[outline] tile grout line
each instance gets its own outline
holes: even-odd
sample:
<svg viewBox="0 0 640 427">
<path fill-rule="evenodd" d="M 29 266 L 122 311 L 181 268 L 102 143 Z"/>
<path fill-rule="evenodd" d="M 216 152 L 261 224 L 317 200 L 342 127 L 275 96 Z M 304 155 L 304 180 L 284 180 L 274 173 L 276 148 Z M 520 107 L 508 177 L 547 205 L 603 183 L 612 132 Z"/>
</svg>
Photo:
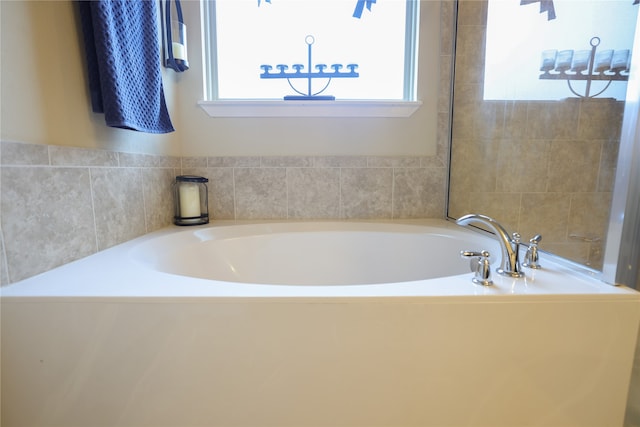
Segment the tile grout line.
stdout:
<svg viewBox="0 0 640 427">
<path fill-rule="evenodd" d="M 93 187 L 93 176 L 91 168 L 88 168 L 89 178 L 89 185 L 91 200 L 91 207 L 93 220 L 93 224 L 95 243 L 95 247 L 96 253 L 100 251 L 98 235 L 97 224 L 96 212 L 95 205 L 95 195 Z"/>
</svg>

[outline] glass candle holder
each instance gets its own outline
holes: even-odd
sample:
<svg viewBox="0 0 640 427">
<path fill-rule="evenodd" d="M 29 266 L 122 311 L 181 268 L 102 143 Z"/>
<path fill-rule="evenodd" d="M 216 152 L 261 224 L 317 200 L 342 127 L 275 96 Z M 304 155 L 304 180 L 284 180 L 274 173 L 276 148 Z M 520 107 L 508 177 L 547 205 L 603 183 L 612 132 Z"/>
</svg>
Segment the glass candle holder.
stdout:
<svg viewBox="0 0 640 427">
<path fill-rule="evenodd" d="M 198 225 L 209 223 L 208 204 L 208 194 L 207 185 L 208 179 L 200 176 L 187 175 L 177 176 L 173 185 L 174 197 L 174 224 L 179 225 Z"/>
<path fill-rule="evenodd" d="M 184 23 L 172 19 L 171 25 L 172 37 L 172 53 L 175 59 L 184 61 L 188 64 L 187 49 L 186 27 Z"/>
</svg>

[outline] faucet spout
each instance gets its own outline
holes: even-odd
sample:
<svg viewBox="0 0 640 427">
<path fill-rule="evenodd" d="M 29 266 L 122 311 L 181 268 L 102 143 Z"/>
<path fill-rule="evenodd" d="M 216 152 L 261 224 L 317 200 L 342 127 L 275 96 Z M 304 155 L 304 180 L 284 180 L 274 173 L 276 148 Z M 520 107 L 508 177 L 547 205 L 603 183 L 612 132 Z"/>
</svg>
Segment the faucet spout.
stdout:
<svg viewBox="0 0 640 427">
<path fill-rule="evenodd" d="M 487 216 L 479 214 L 469 214 L 461 217 L 456 221 L 457 224 L 465 226 L 475 222 L 478 222 L 486 225 L 495 233 L 500 243 L 502 256 L 500 268 L 496 270 L 499 274 L 510 277 L 519 278 L 524 276 L 519 261 L 519 236 L 516 232 L 511 237 L 503 226 L 493 219 Z"/>
</svg>

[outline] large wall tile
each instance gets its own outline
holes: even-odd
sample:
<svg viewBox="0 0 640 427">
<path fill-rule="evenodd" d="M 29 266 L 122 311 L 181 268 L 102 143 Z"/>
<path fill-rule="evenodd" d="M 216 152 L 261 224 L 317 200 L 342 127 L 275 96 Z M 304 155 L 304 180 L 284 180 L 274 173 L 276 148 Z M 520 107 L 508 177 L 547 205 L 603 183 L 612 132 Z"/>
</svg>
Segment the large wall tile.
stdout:
<svg viewBox="0 0 640 427">
<path fill-rule="evenodd" d="M 392 199 L 393 169 L 389 168 L 365 169 L 358 168 L 354 169 L 347 168 L 342 170 L 341 179 L 341 197 L 343 208 L 342 217 L 349 219 L 388 219 L 392 218 Z"/>
<path fill-rule="evenodd" d="M 455 59 L 456 63 L 456 73 L 465 82 L 479 83 L 483 81 L 484 75 L 484 67 L 477 64 L 484 64 L 485 38 L 486 29 L 481 25 L 470 24 L 472 25 L 465 25 L 466 29 L 464 33 L 460 33 L 456 45 L 456 55 Z M 476 1 L 468 1 L 459 9 L 463 11 L 470 6 L 473 8 L 481 3 Z M 475 11 L 471 11 L 466 16 L 473 16 Z"/>
<path fill-rule="evenodd" d="M 210 218 L 214 219 L 235 219 L 236 216 L 235 211 L 234 176 L 233 168 L 209 168 L 207 170 L 209 197 L 209 208 Z"/>
<path fill-rule="evenodd" d="M 144 199 L 145 210 L 146 230 L 148 232 L 154 231 L 168 226 L 172 224 L 174 213 L 173 188 L 173 183 L 175 179 L 176 173 L 174 169 L 159 168 L 147 168 L 141 170 L 142 176 L 142 184 Z"/>
<path fill-rule="evenodd" d="M 606 98 L 601 99 L 595 98 L 586 100 L 582 100 L 581 106 L 578 135 L 579 139 L 590 139 L 619 140 L 621 133 L 622 126 L 612 126 L 612 124 L 622 124 L 625 103 L 622 101 L 618 101 Z"/>
<path fill-rule="evenodd" d="M 185 170 L 196 168 L 207 168 L 207 158 L 203 157 L 182 157 L 182 163 L 183 174 L 191 174 L 188 172 Z"/>
<path fill-rule="evenodd" d="M 466 140 L 458 139 L 454 139 L 452 148 L 451 171 L 451 186 L 458 191 L 466 192 L 481 191 L 485 192 L 490 191 L 495 191 L 497 180 L 498 140 L 480 140 L 472 139 Z"/>
<path fill-rule="evenodd" d="M 401 168 L 394 170 L 393 205 L 393 218 L 412 218 L 441 217 L 445 211 L 445 190 L 446 170 L 443 168 Z"/>
<path fill-rule="evenodd" d="M 421 166 L 426 167 L 447 167 L 449 160 L 449 150 L 450 128 L 449 114 L 440 112 L 442 113 L 438 113 L 437 128 L 437 137 L 436 156 L 424 156 L 421 161 Z"/>
<path fill-rule="evenodd" d="M 568 223 L 570 204 L 570 195 L 565 193 L 526 193 L 522 195 L 520 207 L 520 233 L 524 242 L 528 242 L 530 238 L 537 234 L 541 234 L 544 238 L 540 246 L 544 248 L 547 243 L 558 242 L 566 242 L 568 234 Z"/>
<path fill-rule="evenodd" d="M 132 153 L 118 153 L 119 161 L 119 166 L 124 167 L 144 167 L 167 168 L 181 168 L 181 159 L 177 157 L 144 154 Z"/>
<path fill-rule="evenodd" d="M 455 2 L 452 0 L 445 0 L 440 3 L 441 28 L 440 33 L 440 53 L 447 55 L 451 53 L 453 48 L 453 37 L 454 33 L 453 29 L 455 25 L 455 15 L 454 11 L 455 7 Z"/>
<path fill-rule="evenodd" d="M 569 236 L 587 241 L 604 242 L 609 222 L 609 214 L 612 197 L 612 193 L 603 193 L 576 193 L 571 195 L 571 202 L 569 216 L 569 226 L 568 230 Z"/>
<path fill-rule="evenodd" d="M 610 139 L 603 141 L 600 163 L 597 188 L 596 191 L 601 192 L 610 192 L 614 188 L 615 176 L 617 168 L 619 149 L 619 140 Z"/>
<path fill-rule="evenodd" d="M 7 165 L 49 165 L 49 155 L 48 146 L 36 144 L 29 144 L 3 141 L 0 144 L 0 164 Z"/>
<path fill-rule="evenodd" d="M 88 255 L 96 251 L 96 242 L 92 206 L 90 177 L 88 168 L 3 167 L 1 172 L 2 187 L 1 198 L 2 226 L 10 281 L 14 282 Z"/>
<path fill-rule="evenodd" d="M 505 137 L 505 111 L 506 105 L 505 101 L 484 101 L 481 103 L 476 104 L 472 115 L 469 119 L 473 120 L 474 130 L 474 134 L 476 138 L 493 139 L 499 139 Z"/>
<path fill-rule="evenodd" d="M 501 125 L 502 131 L 502 138 L 517 140 L 522 140 L 527 138 L 526 131 L 527 127 L 528 111 L 527 103 L 523 102 L 513 101 L 511 102 L 506 102 L 504 110 L 504 124 Z"/>
<path fill-rule="evenodd" d="M 91 168 L 91 174 L 94 203 L 98 249 L 103 250 L 142 235 L 146 232 L 141 172 L 139 168 Z"/>
<path fill-rule="evenodd" d="M 115 167 L 119 166 L 119 160 L 118 153 L 110 151 L 102 150 L 86 149 L 66 147 L 50 146 L 49 150 L 52 166 L 96 166 Z"/>
<path fill-rule="evenodd" d="M 340 217 L 340 169 L 336 168 L 289 168 L 287 172 L 288 192 L 288 217 L 294 219 L 328 219 Z"/>
<path fill-rule="evenodd" d="M 277 219 L 286 218 L 287 210 L 286 168 L 237 168 L 235 172 L 236 219 Z"/>
<path fill-rule="evenodd" d="M 368 158 L 368 162 L 367 166 L 371 168 L 382 168 L 386 167 L 399 168 L 415 168 L 421 166 L 420 157 L 410 156 L 391 156 L 389 157 L 381 156 L 379 157 L 372 157 Z"/>
<path fill-rule="evenodd" d="M 207 159 L 209 167 L 261 167 L 261 158 L 258 156 L 223 156 L 221 157 L 208 157 Z"/>
<path fill-rule="evenodd" d="M 452 119 L 452 127 L 451 132 L 453 140 L 460 139 L 476 139 L 475 126 L 476 121 L 473 117 L 482 106 L 481 93 L 481 85 L 473 83 L 460 83 L 455 90 L 453 100 L 456 109 L 456 113 Z M 454 143 L 452 147 L 458 146 Z"/>
<path fill-rule="evenodd" d="M 543 139 L 547 140 L 558 139 L 576 139 L 578 132 L 578 127 L 580 112 L 580 105 L 578 100 L 570 98 L 563 102 L 559 101 L 530 101 L 527 105 L 527 109 L 526 136 L 531 139 Z"/>
<path fill-rule="evenodd" d="M 458 25 L 473 26 L 481 26 L 486 25 L 487 4 L 487 0 L 460 0 L 458 7 Z"/>
<path fill-rule="evenodd" d="M 448 114 L 451 104 L 451 87 L 450 85 L 452 69 L 452 59 L 451 55 L 441 55 L 440 60 L 440 82 L 438 88 L 438 113 L 444 113 L 448 118 Z"/>
<path fill-rule="evenodd" d="M 552 142 L 550 150 L 550 158 L 548 174 L 548 184 L 547 191 L 554 192 L 595 192 L 598 178 L 598 174 L 602 145 L 600 141 L 567 141 L 557 140 Z"/>
<path fill-rule="evenodd" d="M 335 167 L 348 168 L 367 167 L 367 157 L 363 156 L 322 156 L 316 158 L 314 162 L 314 166 L 319 167 Z"/>
<path fill-rule="evenodd" d="M 261 157 L 261 167 L 310 167 L 314 165 L 314 158 L 305 156 L 271 156 L 267 157 Z"/>
<path fill-rule="evenodd" d="M 545 192 L 547 188 L 547 180 L 546 173 L 548 169 L 551 146 L 551 142 L 543 140 L 518 140 L 506 139 L 499 141 L 499 145 L 497 157 L 496 186 L 496 191 L 501 192 Z"/>
</svg>

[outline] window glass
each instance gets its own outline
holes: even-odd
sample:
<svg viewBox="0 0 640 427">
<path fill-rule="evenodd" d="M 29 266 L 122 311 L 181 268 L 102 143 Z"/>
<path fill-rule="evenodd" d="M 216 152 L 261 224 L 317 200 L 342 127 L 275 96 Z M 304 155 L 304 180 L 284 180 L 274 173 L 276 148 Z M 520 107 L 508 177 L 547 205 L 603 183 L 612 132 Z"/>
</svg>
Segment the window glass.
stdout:
<svg viewBox="0 0 640 427">
<path fill-rule="evenodd" d="M 326 96 L 338 99 L 382 100 L 413 100 L 416 27 L 418 1 L 392 0 L 365 1 L 361 0 L 273 0 L 269 2 L 252 0 L 217 0 L 208 4 L 215 9 L 209 15 L 214 43 L 209 52 L 210 75 L 211 99 L 282 99 L 287 96 Z"/>
<path fill-rule="evenodd" d="M 532 1 L 523 2 L 511 0 L 489 0 L 488 9 L 484 94 L 485 100 L 553 100 L 586 95 L 592 96 L 603 90 L 601 97 L 625 100 L 626 82 L 624 78 L 615 79 L 608 85 L 609 79 L 589 81 L 581 78 L 540 78 L 543 52 L 549 52 L 555 60 L 554 69 L 547 71 L 552 76 L 561 73 L 555 69 L 564 54 L 570 68 L 563 73 L 571 77 L 577 74 L 588 75 L 588 69 L 578 66 L 578 71 L 571 70 L 580 60 L 590 56 L 591 50 L 595 46 L 594 74 L 602 74 L 596 70 L 601 54 L 612 52 L 629 64 L 628 58 L 623 51 L 632 48 L 638 10 L 638 6 L 627 0 L 595 0 L 587 1 L 565 0 L 552 0 L 555 14 L 541 13 L 541 3 Z M 603 74 L 611 75 L 616 73 L 604 70 Z M 625 75 L 625 71 L 618 70 L 618 74 Z"/>
</svg>

